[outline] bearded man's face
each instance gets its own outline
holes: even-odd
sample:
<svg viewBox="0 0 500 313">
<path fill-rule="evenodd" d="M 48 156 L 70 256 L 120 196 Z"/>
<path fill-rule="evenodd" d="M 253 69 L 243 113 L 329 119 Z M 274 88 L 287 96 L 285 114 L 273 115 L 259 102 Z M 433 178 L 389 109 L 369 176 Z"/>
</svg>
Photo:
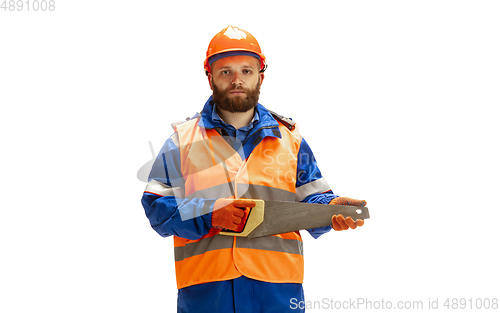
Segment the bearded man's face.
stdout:
<svg viewBox="0 0 500 313">
<path fill-rule="evenodd" d="M 258 103 L 263 75 L 260 71 L 260 62 L 256 57 L 242 55 L 227 57 L 214 62 L 211 67 L 211 74 L 209 75 L 210 83 L 213 93 L 213 99 L 218 108 L 229 112 L 236 113 L 246 112 L 254 108 Z"/>
</svg>

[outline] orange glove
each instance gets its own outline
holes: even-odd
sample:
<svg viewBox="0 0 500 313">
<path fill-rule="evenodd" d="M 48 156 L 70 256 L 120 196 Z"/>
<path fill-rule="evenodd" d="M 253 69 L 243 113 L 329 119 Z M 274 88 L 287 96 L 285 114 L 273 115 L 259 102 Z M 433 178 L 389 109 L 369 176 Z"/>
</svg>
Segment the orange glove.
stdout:
<svg viewBox="0 0 500 313">
<path fill-rule="evenodd" d="M 212 214 L 212 226 L 218 228 L 229 229 L 237 232 L 242 231 L 248 216 L 249 211 L 251 207 L 255 207 L 255 202 L 250 199 L 231 199 L 221 198 L 216 200 Z"/>
<path fill-rule="evenodd" d="M 360 226 L 360 227 L 364 225 L 364 219 L 359 219 L 355 221 L 350 217 L 344 218 L 342 214 L 337 215 L 332 215 L 332 228 L 337 231 L 346 230 L 350 228 L 354 229 Z M 336 205 L 344 205 L 359 206 L 363 207 L 367 205 L 365 200 L 360 200 L 344 197 L 339 197 L 331 200 L 329 204 Z"/>
</svg>

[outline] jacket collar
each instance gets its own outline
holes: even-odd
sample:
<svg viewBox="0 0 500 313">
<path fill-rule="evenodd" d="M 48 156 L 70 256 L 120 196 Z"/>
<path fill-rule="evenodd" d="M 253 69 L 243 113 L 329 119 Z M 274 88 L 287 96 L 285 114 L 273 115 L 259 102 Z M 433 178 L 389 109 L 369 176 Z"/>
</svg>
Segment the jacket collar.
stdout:
<svg viewBox="0 0 500 313">
<path fill-rule="evenodd" d="M 213 117 L 213 108 L 214 104 L 212 95 L 205 104 L 203 109 L 201 115 L 199 122 L 199 126 L 204 128 L 211 129 L 219 127 L 223 127 L 221 120 Z M 262 105 L 258 102 L 256 109 L 259 117 L 255 124 L 253 128 L 256 130 L 264 128 L 271 128 L 275 127 L 278 128 L 279 124 L 273 117 L 269 111 Z M 276 137 L 282 137 L 281 136 Z"/>
<path fill-rule="evenodd" d="M 241 156 L 243 160 L 248 157 L 256 146 L 266 137 L 282 138 L 278 123 L 267 109 L 262 104 L 257 104 L 256 108 L 259 118 L 244 141 L 243 146 L 238 152 Z M 207 101 L 201 113 L 200 119 L 198 123 L 200 127 L 208 129 L 223 128 L 223 126 L 220 119 L 214 118 L 212 114 L 214 105 L 212 95 Z"/>
</svg>

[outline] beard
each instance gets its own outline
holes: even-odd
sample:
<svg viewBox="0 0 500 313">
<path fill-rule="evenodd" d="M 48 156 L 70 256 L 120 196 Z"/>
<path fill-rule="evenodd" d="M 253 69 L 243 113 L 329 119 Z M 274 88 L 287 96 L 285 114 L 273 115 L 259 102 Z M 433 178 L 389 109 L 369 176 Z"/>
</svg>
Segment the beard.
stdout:
<svg viewBox="0 0 500 313">
<path fill-rule="evenodd" d="M 241 113 L 246 112 L 256 107 L 259 99 L 260 91 L 260 76 L 258 82 L 255 88 L 249 89 L 241 87 L 231 87 L 231 86 L 224 90 L 219 89 L 215 84 L 212 78 L 213 100 L 219 109 L 233 113 Z M 229 93 L 234 90 L 243 90 L 246 96 L 240 96 L 228 97 Z"/>
</svg>

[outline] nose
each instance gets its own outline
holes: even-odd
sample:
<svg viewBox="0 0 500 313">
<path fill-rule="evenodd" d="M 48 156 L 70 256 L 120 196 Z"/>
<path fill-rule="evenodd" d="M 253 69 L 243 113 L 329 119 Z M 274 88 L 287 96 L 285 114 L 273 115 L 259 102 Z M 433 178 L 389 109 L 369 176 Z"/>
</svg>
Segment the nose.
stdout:
<svg viewBox="0 0 500 313">
<path fill-rule="evenodd" d="M 242 84 L 242 80 L 239 74 L 239 73 L 235 72 L 237 73 L 234 73 L 233 78 L 232 76 L 231 84 L 237 86 Z"/>
</svg>

